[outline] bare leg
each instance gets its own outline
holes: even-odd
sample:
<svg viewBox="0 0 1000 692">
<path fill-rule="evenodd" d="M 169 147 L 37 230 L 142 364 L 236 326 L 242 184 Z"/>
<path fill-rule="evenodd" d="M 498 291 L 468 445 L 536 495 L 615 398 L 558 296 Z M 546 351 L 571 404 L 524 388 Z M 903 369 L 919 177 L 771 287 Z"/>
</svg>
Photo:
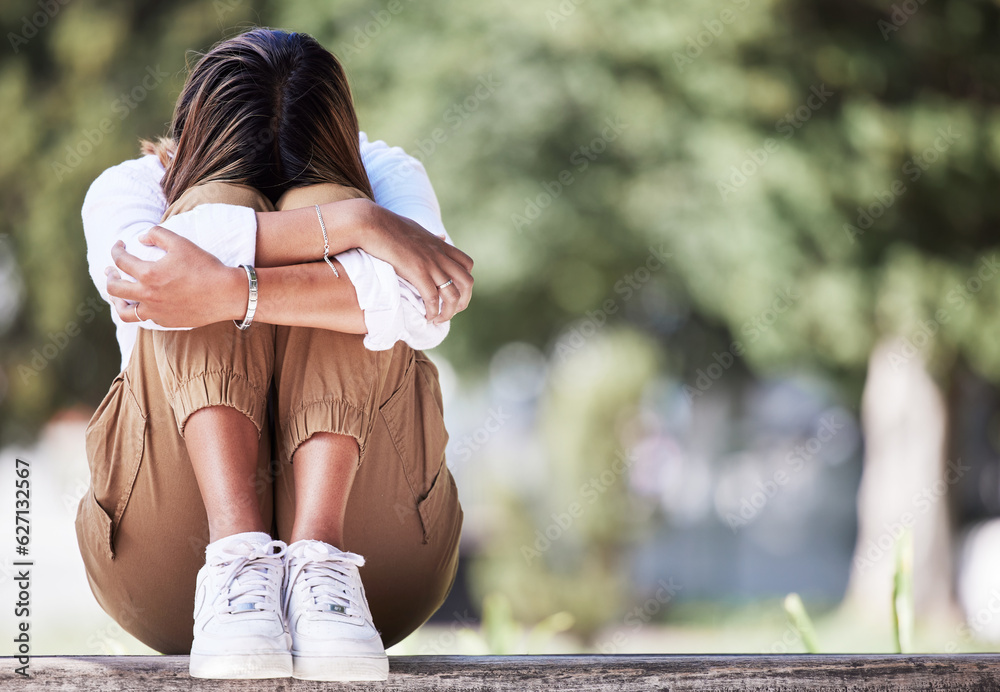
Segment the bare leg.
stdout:
<svg viewBox="0 0 1000 692">
<path fill-rule="evenodd" d="M 340 549 L 344 549 L 343 533 L 347 502 L 354 479 L 359 458 L 359 448 L 355 438 L 348 435 L 323 432 L 314 434 L 301 444 L 294 453 L 293 476 L 295 491 L 295 511 L 290 543 L 305 539 L 321 540 Z M 279 210 L 295 209 L 363 196 L 360 192 L 352 188 L 334 184 L 316 184 L 292 189 L 285 193 L 275 206 Z"/>
<path fill-rule="evenodd" d="M 228 406 L 213 406 L 200 409 L 189 416 L 185 426 L 184 438 L 207 513 L 211 542 L 235 534 L 254 531 L 267 532 L 262 519 L 256 493 L 257 486 L 258 432 L 253 422 L 240 411 Z"/>
<path fill-rule="evenodd" d="M 299 446 L 294 455 L 293 466 L 295 493 L 295 514 L 290 543 L 305 539 L 320 540 L 344 550 L 343 535 L 347 502 L 357 469 L 359 450 L 357 442 L 352 436 L 330 433 L 316 433 Z"/>
</svg>

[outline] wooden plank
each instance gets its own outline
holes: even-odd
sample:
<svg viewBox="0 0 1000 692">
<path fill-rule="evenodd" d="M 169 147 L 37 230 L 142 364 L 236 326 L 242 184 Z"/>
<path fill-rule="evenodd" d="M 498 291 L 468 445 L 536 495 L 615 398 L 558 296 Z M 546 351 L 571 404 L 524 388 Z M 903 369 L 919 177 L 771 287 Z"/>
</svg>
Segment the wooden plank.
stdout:
<svg viewBox="0 0 1000 692">
<path fill-rule="evenodd" d="M 2 687 L 27 691 L 77 690 L 111 692 L 121 690 L 318 690 L 322 689 L 408 691 L 526 691 L 709 690 L 730 691 L 821 690 L 889 692 L 899 690 L 953 690 L 975 692 L 1000 690 L 1000 654 L 966 655 L 798 655 L 776 656 L 727 655 L 506 656 L 502 657 L 438 656 L 399 656 L 390 658 L 390 677 L 386 683 L 331 684 L 290 679 L 238 681 L 199 680 L 189 677 L 187 657 L 128 656 L 34 657 L 31 661 L 31 679 L 13 675 L 16 659 L 4 658 Z"/>
</svg>

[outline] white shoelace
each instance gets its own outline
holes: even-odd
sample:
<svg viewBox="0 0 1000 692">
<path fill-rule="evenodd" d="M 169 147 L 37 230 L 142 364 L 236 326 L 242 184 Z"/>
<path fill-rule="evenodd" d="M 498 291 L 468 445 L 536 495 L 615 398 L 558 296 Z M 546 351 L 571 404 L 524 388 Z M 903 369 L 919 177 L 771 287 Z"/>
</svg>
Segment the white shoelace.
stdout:
<svg viewBox="0 0 1000 692">
<path fill-rule="evenodd" d="M 227 602 L 222 611 L 230 613 L 251 611 L 262 611 L 276 608 L 279 597 L 280 579 L 275 583 L 268 573 L 271 569 L 279 575 L 283 573 L 282 558 L 285 554 L 287 547 L 283 541 L 272 541 L 262 545 L 246 541 L 222 549 L 212 562 L 219 567 L 225 566 L 220 594 Z M 250 552 L 240 551 L 238 547 L 250 546 Z M 270 601 L 270 609 L 264 605 Z"/>
<path fill-rule="evenodd" d="M 346 565 L 364 566 L 365 561 L 362 556 L 350 552 L 331 553 L 324 549 L 306 545 L 287 561 L 288 566 L 295 564 L 287 578 L 287 586 L 283 605 L 284 613 L 288 614 L 293 593 L 304 589 L 308 596 L 305 608 L 313 612 L 340 613 L 348 616 L 361 614 L 361 610 L 351 599 L 354 581 Z"/>
</svg>

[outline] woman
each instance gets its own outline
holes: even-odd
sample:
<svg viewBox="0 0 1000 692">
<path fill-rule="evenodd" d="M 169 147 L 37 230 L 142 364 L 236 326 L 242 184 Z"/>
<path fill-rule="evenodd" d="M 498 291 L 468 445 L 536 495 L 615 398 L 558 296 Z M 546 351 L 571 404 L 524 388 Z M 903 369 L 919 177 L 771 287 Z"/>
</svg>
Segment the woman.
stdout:
<svg viewBox="0 0 1000 692">
<path fill-rule="evenodd" d="M 91 274 L 113 311 L 123 356 L 122 369 L 87 429 L 92 491 L 79 504 L 77 533 L 92 589 L 103 608 L 136 637 L 163 653 L 191 653 L 191 675 L 226 678 L 288 676 L 323 680 L 384 679 L 388 671 L 384 649 L 417 628 L 441 605 L 455 577 L 462 512 L 443 454 L 446 441 L 436 369 L 419 350 L 441 342 L 451 317 L 469 304 L 472 260 L 447 242 L 432 189 L 421 166 L 398 149 L 370 143 L 359 130 L 345 74 L 334 56 L 305 34 L 256 29 L 216 45 L 194 66 L 177 103 L 169 140 L 145 145 L 146 156 L 107 170 L 92 186 L 82 208 Z M 372 202 L 373 198 L 439 235 Z"/>
</svg>

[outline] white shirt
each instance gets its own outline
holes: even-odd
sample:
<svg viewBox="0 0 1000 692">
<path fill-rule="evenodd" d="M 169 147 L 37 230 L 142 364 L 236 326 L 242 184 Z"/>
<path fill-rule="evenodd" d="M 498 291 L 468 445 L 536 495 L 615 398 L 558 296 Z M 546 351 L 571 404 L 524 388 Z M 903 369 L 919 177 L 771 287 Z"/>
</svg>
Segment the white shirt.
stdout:
<svg viewBox="0 0 1000 692">
<path fill-rule="evenodd" d="M 102 297 L 110 303 L 106 287 L 105 267 L 114 265 L 110 251 L 117 240 L 124 241 L 127 251 L 143 260 L 154 261 L 166 254 L 162 249 L 140 243 L 137 238 L 152 226 L 160 225 L 188 239 L 230 267 L 255 263 L 256 215 L 250 208 L 223 204 L 205 204 L 159 223 L 168 205 L 159 183 L 165 172 L 157 157 L 149 155 L 108 168 L 90 185 L 82 210 L 90 275 Z M 401 339 L 415 349 L 429 349 L 439 344 L 449 332 L 450 323 L 436 325 L 426 321 L 424 305 L 417 290 L 410 283 L 398 277 L 391 265 L 356 248 L 336 255 L 355 288 L 368 330 L 363 342 L 369 350 L 387 350 Z M 415 222 L 451 243 L 442 223 L 438 202 L 423 165 L 398 147 L 390 147 L 381 141 L 369 142 L 364 132 L 360 134 L 361 156 L 372 186 L 376 203 Z M 138 323 L 124 323 L 112 309 L 124 370 L 127 365 L 140 328 L 166 329 L 149 320 Z"/>
</svg>

